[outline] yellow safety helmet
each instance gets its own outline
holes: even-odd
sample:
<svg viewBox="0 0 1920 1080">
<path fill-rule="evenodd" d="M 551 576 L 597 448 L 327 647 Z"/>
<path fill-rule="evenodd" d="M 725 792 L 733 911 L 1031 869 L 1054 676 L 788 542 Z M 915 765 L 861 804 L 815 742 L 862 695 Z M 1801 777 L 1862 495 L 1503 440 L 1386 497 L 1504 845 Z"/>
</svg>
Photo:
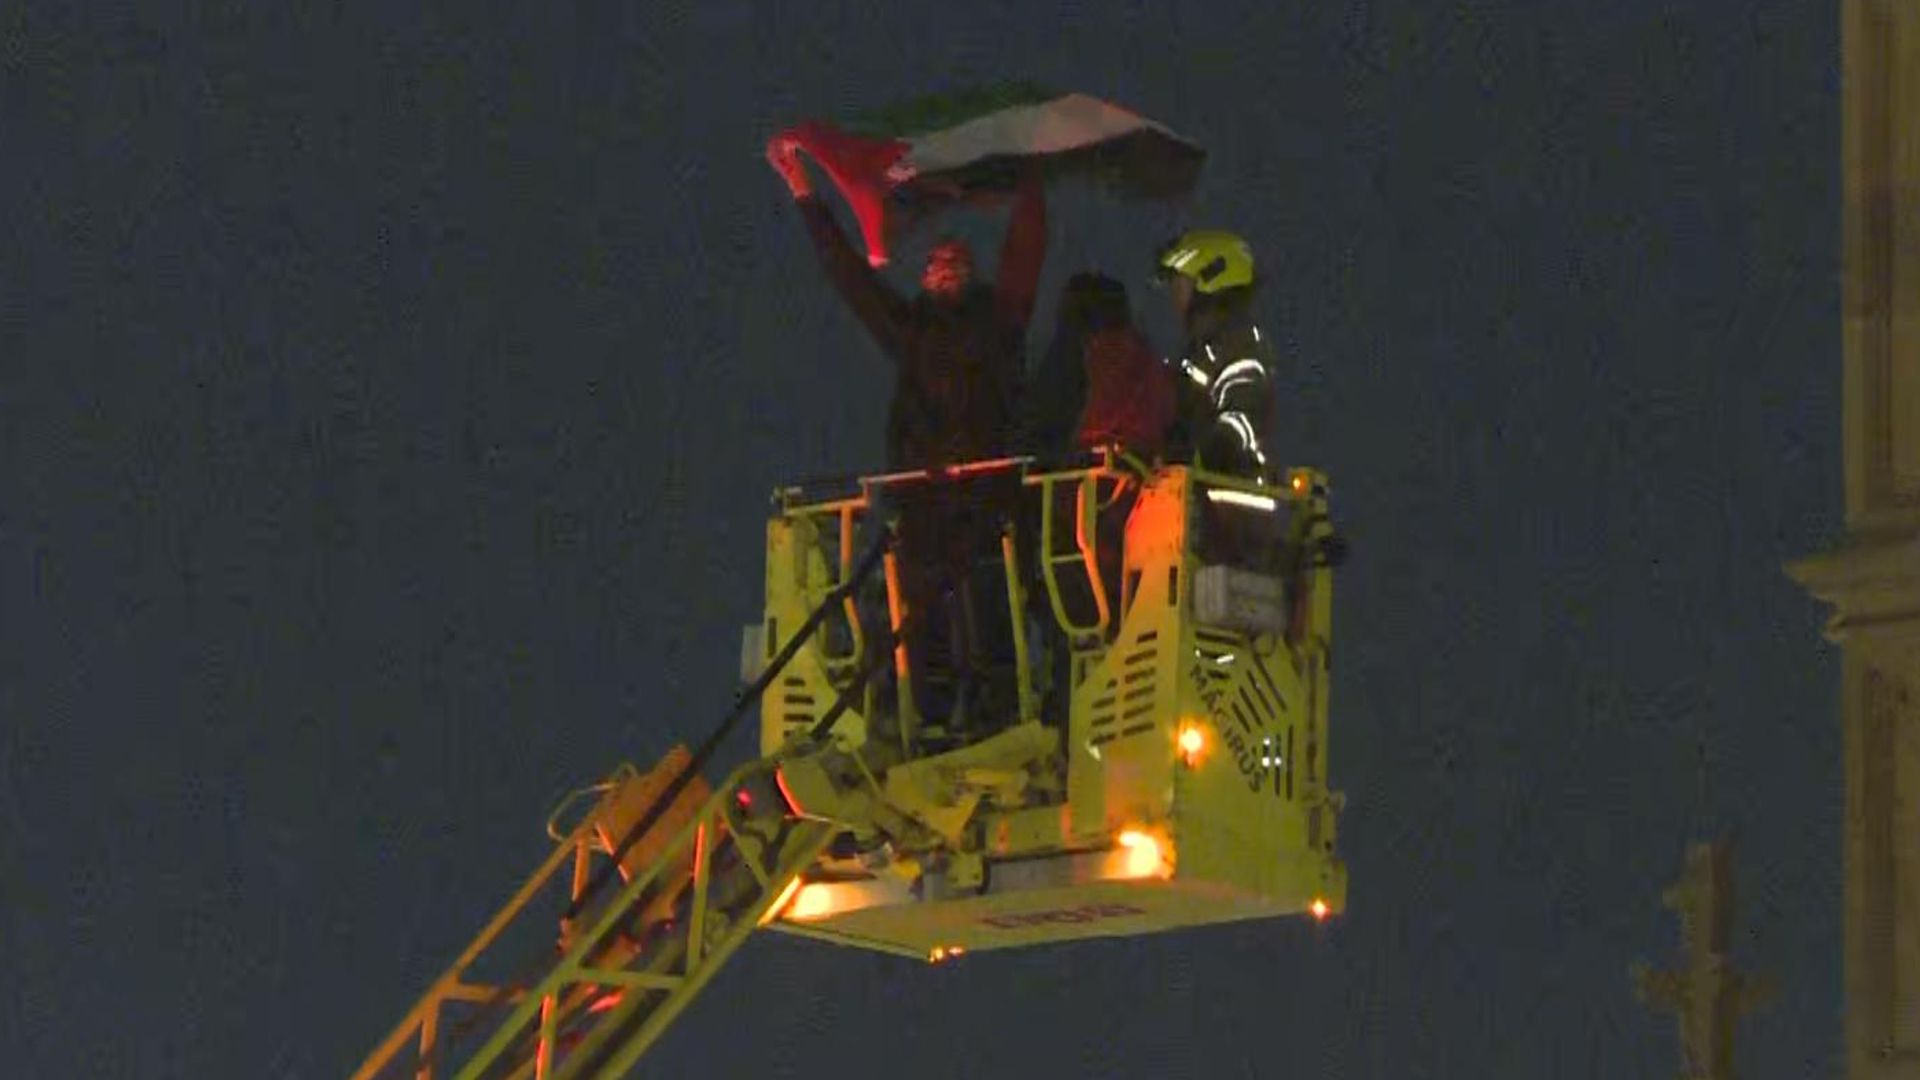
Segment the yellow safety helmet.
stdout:
<svg viewBox="0 0 1920 1080">
<path fill-rule="evenodd" d="M 1192 279 L 1198 293 L 1212 294 L 1236 287 L 1251 285 L 1254 279 L 1254 262 L 1250 247 L 1244 239 L 1235 234 L 1219 230 L 1191 230 L 1162 248 L 1158 257 L 1158 275 L 1164 279 L 1177 275 Z"/>
</svg>

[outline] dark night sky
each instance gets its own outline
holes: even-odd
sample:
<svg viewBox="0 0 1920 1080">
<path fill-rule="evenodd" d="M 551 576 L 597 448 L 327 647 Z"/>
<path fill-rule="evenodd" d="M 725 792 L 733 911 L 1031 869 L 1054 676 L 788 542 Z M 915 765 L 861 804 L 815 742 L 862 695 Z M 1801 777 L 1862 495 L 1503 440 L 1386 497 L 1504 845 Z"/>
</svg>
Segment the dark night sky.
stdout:
<svg viewBox="0 0 1920 1080">
<path fill-rule="evenodd" d="M 1337 592 L 1334 776 L 1349 795 L 1350 916 L 1333 926 L 1249 925 L 925 966 L 779 938 L 751 943 L 651 1057 L 659 1076 L 1638 1077 L 1672 1073 L 1672 1029 L 1632 1000 L 1626 965 L 1676 941 L 1657 899 L 1694 827 L 1740 830 L 1741 961 L 1779 974 L 1785 994 L 1744 1036 L 1745 1077 L 1830 1074 L 1840 1031 L 1836 658 L 1780 561 L 1818 548 L 1839 529 L 1837 16 L 1825 6 L 1398 2 L 1067 5 L 1044 17 L 1009 4 L 644 5 L 429 16 L 284 10 L 124 17 L 0 11 L 0 715 L 1 1050 L 39 1076 L 334 1077 L 359 1060 L 546 849 L 540 820 L 560 791 L 706 730 L 734 691 L 739 625 L 758 615 L 763 497 L 781 479 L 877 463 L 886 368 L 817 276 L 800 226 L 758 150 L 776 126 L 978 81 L 1019 76 L 1113 98 L 1167 122 L 1213 151 L 1192 207 L 1134 207 L 1060 190 L 1046 297 L 1075 268 L 1142 272 L 1148 248 L 1185 220 L 1244 230 L 1269 268 L 1268 312 L 1289 345 L 1280 456 L 1327 467 L 1356 553 Z"/>
</svg>

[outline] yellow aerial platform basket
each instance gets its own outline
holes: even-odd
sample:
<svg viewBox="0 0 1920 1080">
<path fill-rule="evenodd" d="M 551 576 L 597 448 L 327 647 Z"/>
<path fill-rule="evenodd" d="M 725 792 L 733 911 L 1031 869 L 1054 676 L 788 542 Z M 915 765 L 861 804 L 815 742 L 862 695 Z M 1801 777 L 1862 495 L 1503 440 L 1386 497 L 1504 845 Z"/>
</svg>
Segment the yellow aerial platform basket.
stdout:
<svg viewBox="0 0 1920 1080">
<path fill-rule="evenodd" d="M 773 928 L 845 944 L 939 958 L 961 952 L 1300 913 L 1323 918 L 1344 909 L 1346 873 L 1334 850 L 1340 796 L 1329 788 L 1327 717 L 1332 565 L 1338 556 L 1322 475 L 1297 469 L 1277 488 L 1175 466 L 1148 470 L 1111 453 L 1081 467 L 1046 472 L 1027 460 L 989 463 L 937 479 L 917 474 L 862 479 L 839 490 L 803 487 L 782 491 L 768 530 L 765 622 L 747 635 L 746 663 L 764 656 L 847 575 L 861 534 L 884 526 L 891 494 L 910 484 L 995 485 L 1018 503 L 998 553 L 985 553 L 975 601 L 998 601 L 1015 612 L 1006 714 L 988 718 L 981 740 L 955 749 L 951 734 L 919 716 L 896 663 L 894 687 L 870 689 L 831 729 L 848 746 L 884 740 L 920 782 L 888 785 L 894 801 L 937 834 L 943 812 L 966 821 L 931 850 L 903 851 L 894 845 L 824 859 L 789 898 Z M 896 584 L 884 602 L 849 597 L 762 698 L 762 752 L 773 756 L 842 693 L 862 655 L 900 614 Z"/>
<path fill-rule="evenodd" d="M 1347 877 L 1334 849 L 1340 796 L 1329 788 L 1327 719 L 1332 572 L 1341 552 L 1320 473 L 1296 469 L 1275 487 L 1175 466 L 1148 468 L 1113 451 L 1064 469 L 1019 459 L 782 490 L 767 531 L 766 609 L 742 648 L 745 686 L 720 726 L 693 751 L 678 746 L 646 773 L 627 765 L 567 798 L 548 820 L 554 850 L 356 1071 L 355 1080 L 624 1077 L 751 933 L 764 928 L 939 962 L 974 951 L 1276 916 L 1327 917 L 1344 909 Z M 979 637 L 967 708 L 943 698 L 930 634 L 909 662 L 904 643 L 939 621 L 913 611 L 902 581 L 928 553 L 896 542 L 896 510 L 933 499 L 967 539 L 947 625 Z M 702 774 L 732 729 L 758 705 L 762 754 L 710 787 Z M 549 906 L 559 907 L 558 934 L 514 964 L 504 954 L 539 938 Z"/>
</svg>

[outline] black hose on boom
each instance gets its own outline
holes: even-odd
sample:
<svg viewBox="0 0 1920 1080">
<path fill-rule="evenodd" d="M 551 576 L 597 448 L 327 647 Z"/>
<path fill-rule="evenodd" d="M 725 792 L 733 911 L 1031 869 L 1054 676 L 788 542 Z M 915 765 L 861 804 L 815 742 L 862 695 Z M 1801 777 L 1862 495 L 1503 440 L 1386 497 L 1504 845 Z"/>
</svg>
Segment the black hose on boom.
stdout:
<svg viewBox="0 0 1920 1080">
<path fill-rule="evenodd" d="M 609 862 L 604 863 L 564 913 L 563 919 L 576 919 L 592 897 L 617 873 L 622 856 L 650 830 L 708 762 L 746 714 L 826 619 L 827 613 L 853 593 L 879 565 L 893 541 L 891 532 L 883 532 L 863 555 L 848 578 L 832 589 L 754 682 L 738 691 L 732 708 L 694 752 L 685 768 L 671 781 L 610 854 Z M 845 694 L 829 717 L 834 720 L 845 707 Z M 864 677 L 855 684 L 864 684 Z"/>
<path fill-rule="evenodd" d="M 576 919 L 589 901 L 618 871 L 620 858 L 652 828 L 723 743 L 744 716 L 822 624 L 828 612 L 859 588 L 878 566 L 895 540 L 890 530 L 883 533 L 863 555 L 846 580 L 832 590 L 754 682 L 737 691 L 733 707 L 691 757 L 687 766 L 662 792 L 648 810 L 624 836 L 607 861 L 586 884 L 563 918 Z M 917 613 L 908 612 L 897 629 L 891 626 L 852 680 L 809 734 L 813 739 L 823 738 L 891 655 L 906 632 L 916 621 Z M 504 1005 L 513 989 L 523 989 L 545 959 L 530 962 L 520 977 L 501 984 L 461 1023 L 453 1026 L 452 1036 L 461 1036 Z"/>
</svg>

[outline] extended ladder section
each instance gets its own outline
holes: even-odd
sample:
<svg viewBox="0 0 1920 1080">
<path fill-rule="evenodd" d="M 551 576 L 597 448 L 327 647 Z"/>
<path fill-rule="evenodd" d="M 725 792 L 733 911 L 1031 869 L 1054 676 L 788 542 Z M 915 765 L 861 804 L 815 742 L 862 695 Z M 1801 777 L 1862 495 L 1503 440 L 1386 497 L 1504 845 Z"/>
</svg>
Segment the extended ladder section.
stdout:
<svg viewBox="0 0 1920 1080">
<path fill-rule="evenodd" d="M 622 886 L 564 924 L 557 949 L 535 978 L 522 984 L 488 985 L 468 981 L 468 970 L 570 862 L 576 893 L 594 853 L 605 854 L 636 808 L 690 760 L 681 748 L 645 776 L 628 769 L 612 778 L 598 807 L 573 828 L 552 856 L 357 1073 L 356 1077 L 613 1077 L 622 1076 L 749 935 L 797 887 L 800 874 L 816 862 L 836 831 L 831 823 L 794 817 L 780 798 L 773 762 L 756 762 L 741 769 L 711 794 L 694 787 L 681 797 L 619 864 Z M 442 1011 L 453 1002 L 481 1007 L 463 1023 L 449 1024 Z"/>
<path fill-rule="evenodd" d="M 734 774 L 662 852 L 597 909 L 597 915 L 456 1076 L 466 1080 L 496 1076 L 621 1077 L 660 1034 L 824 851 L 834 830 L 828 823 L 792 818 L 777 801 L 770 767 L 757 763 Z"/>
<path fill-rule="evenodd" d="M 556 848 L 355 1073 L 354 1079 L 621 1077 L 752 931 L 794 896 L 802 872 L 815 864 L 844 823 L 796 814 L 780 770 L 802 764 L 814 806 L 846 803 L 833 788 L 840 778 L 874 783 L 861 767 L 852 769 L 824 737 L 879 665 L 866 664 L 853 674 L 847 692 L 816 728 L 821 738 L 796 738 L 785 753 L 751 762 L 710 791 L 699 770 L 814 632 L 881 565 L 884 537 L 831 589 L 760 678 L 740 693 L 734 708 L 696 752 L 676 747 L 648 774 L 625 764 L 605 782 L 569 796 L 548 821 Z M 566 880 L 559 939 L 509 978 L 489 981 L 475 975 L 482 966 L 552 923 L 540 903 L 559 891 Z M 570 828 L 558 823 L 584 795 L 598 796 L 594 808 Z"/>
</svg>

